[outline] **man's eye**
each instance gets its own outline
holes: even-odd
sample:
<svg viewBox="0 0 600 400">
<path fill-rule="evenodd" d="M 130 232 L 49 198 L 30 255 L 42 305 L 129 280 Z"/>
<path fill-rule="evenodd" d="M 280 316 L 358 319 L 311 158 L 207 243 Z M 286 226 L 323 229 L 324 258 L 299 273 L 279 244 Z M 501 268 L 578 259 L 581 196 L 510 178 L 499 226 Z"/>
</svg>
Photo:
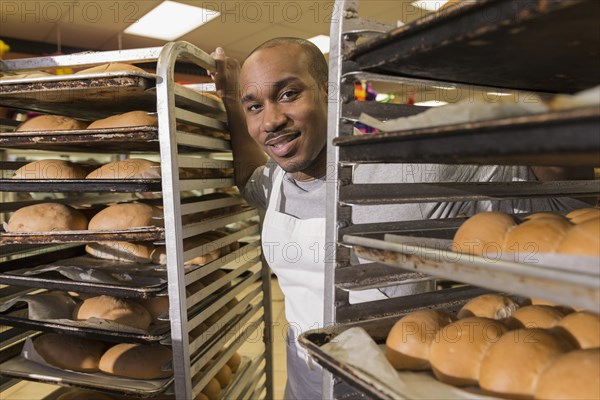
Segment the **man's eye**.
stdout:
<svg viewBox="0 0 600 400">
<path fill-rule="evenodd" d="M 259 104 L 251 104 L 247 106 L 247 111 L 251 112 L 256 111 L 261 108 Z"/>
<path fill-rule="evenodd" d="M 299 93 L 299 91 L 293 90 L 288 90 L 284 92 L 283 92 L 281 96 L 281 99 L 292 99 L 296 97 Z"/>
</svg>

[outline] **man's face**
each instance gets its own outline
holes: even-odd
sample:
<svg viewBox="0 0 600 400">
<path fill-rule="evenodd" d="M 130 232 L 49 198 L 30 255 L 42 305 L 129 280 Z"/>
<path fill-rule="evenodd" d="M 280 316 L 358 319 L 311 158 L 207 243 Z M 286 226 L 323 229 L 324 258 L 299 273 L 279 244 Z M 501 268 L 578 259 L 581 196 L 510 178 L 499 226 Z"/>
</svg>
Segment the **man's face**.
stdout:
<svg viewBox="0 0 600 400">
<path fill-rule="evenodd" d="M 302 171 L 312 166 L 319 155 L 325 148 L 327 137 L 327 95 L 325 87 L 320 87 L 308 71 L 308 58 L 299 45 L 290 45 L 262 49 L 251 55 L 243 65 L 240 78 L 242 102 L 250 135 L 268 155 L 286 171 L 292 173 Z M 323 155 L 319 162 L 325 162 Z"/>
</svg>

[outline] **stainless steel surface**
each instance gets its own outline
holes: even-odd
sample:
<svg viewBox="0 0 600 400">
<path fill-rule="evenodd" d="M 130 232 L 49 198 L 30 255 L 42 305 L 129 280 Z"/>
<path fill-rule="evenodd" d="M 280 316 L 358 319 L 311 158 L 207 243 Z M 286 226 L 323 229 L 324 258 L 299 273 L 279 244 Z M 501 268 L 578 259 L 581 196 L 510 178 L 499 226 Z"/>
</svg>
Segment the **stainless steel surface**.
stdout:
<svg viewBox="0 0 600 400">
<path fill-rule="evenodd" d="M 156 227 L 140 227 L 138 228 L 132 228 L 107 231 L 101 230 L 91 231 L 93 230 L 53 231 L 51 236 L 46 232 L 0 232 L 0 245 L 9 244 L 47 244 L 70 243 L 85 243 L 107 241 L 151 241 L 160 240 L 165 237 L 164 229 Z"/>
<path fill-rule="evenodd" d="M 160 180 L 154 179 L 109 180 L 91 180 L 71 179 L 67 180 L 63 179 L 50 180 L 34 179 L 0 179 L 0 191 L 5 192 L 94 192 L 156 192 L 161 190 Z"/>
</svg>

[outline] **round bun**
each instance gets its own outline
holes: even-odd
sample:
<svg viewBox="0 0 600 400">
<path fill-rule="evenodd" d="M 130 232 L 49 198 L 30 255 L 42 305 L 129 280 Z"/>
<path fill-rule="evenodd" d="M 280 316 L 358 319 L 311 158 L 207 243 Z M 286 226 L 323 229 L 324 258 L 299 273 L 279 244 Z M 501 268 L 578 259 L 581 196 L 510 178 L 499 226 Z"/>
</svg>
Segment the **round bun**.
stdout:
<svg viewBox="0 0 600 400">
<path fill-rule="evenodd" d="M 574 349 L 574 345 L 560 335 L 553 334 L 549 331 L 541 329 L 519 329 L 505 333 L 496 343 L 490 346 L 481 363 L 479 384 L 484 393 L 514 399 L 532 399 L 539 375 L 554 358 L 561 354 Z"/>
<path fill-rule="evenodd" d="M 220 249 L 212 249 L 208 247 L 202 251 L 206 251 L 206 254 L 195 257 L 184 262 L 184 265 L 204 265 L 219 258 L 221 255 Z M 184 251 L 188 251 L 197 247 L 206 245 L 212 241 L 213 239 L 204 234 L 184 239 L 183 244 Z M 166 247 L 164 246 L 158 246 L 152 254 L 152 261 L 159 264 L 167 264 Z"/>
<path fill-rule="evenodd" d="M 521 254 L 544 253 L 551 253 L 556 251 L 561 240 L 573 225 L 567 219 L 547 218 L 540 218 L 538 219 L 528 220 L 517 226 L 506 235 L 503 247 L 504 252 Z"/>
<path fill-rule="evenodd" d="M 56 367 L 73 371 L 82 372 L 94 372 L 98 371 L 99 362 L 104 350 L 104 344 L 100 341 L 68 335 L 51 333 L 46 333 L 34 339 L 33 344 L 36 351 L 47 363 Z"/>
<path fill-rule="evenodd" d="M 90 220 L 88 229 L 93 230 L 108 230 L 127 229 L 137 227 L 155 226 L 159 227 L 163 226 L 162 212 L 159 208 L 141 203 L 125 203 L 112 205 L 103 210 L 98 213 Z"/>
<path fill-rule="evenodd" d="M 85 249 L 87 253 L 97 258 L 122 262 L 146 264 L 152 262 L 151 254 L 155 250 L 155 246 L 150 242 L 118 242 L 106 242 L 90 243 L 86 245 Z"/>
<path fill-rule="evenodd" d="M 456 316 L 460 319 L 474 316 L 493 319 L 503 319 L 508 317 L 518 309 L 519 305 L 512 299 L 510 297 L 498 294 L 485 294 L 476 297 L 468 301 L 461 309 Z"/>
<path fill-rule="evenodd" d="M 60 396 L 55 399 L 58 400 L 115 400 L 115 398 L 107 394 L 102 393 L 94 391 L 79 389 L 72 389 L 60 395 Z"/>
<path fill-rule="evenodd" d="M 506 322 L 512 329 L 523 328 L 534 328 L 549 329 L 554 327 L 567 313 L 563 310 L 561 308 L 547 305 L 533 305 L 519 308 L 508 318 Z"/>
<path fill-rule="evenodd" d="M 150 314 L 154 323 L 162 323 L 166 317 L 167 320 L 169 317 L 169 300 L 168 296 L 160 296 L 158 297 L 152 297 L 144 299 L 140 299 L 134 300 L 139 304 L 147 310 Z M 159 320 L 159 317 L 163 319 L 163 320 Z"/>
<path fill-rule="evenodd" d="M 172 361 L 172 352 L 170 348 L 159 344 L 146 345 L 129 343 L 122 343 L 112 347 L 106 351 L 100 360 L 99 369 L 103 372 L 110 374 L 136 379 L 158 379 L 170 377 L 173 373 L 169 365 Z"/>
<path fill-rule="evenodd" d="M 160 163 L 138 158 L 132 158 L 130 159 L 114 162 L 107 164 L 93 171 L 86 176 L 86 179 L 159 179 L 161 176 Z"/>
<path fill-rule="evenodd" d="M 201 392 L 193 399 L 196 400 L 210 400 L 208 396 L 202 392 Z"/>
<path fill-rule="evenodd" d="M 567 333 L 576 340 L 580 348 L 584 349 L 600 347 L 600 316 L 584 311 L 579 311 L 566 316 L 557 323 L 557 330 L 562 331 Z"/>
<path fill-rule="evenodd" d="M 115 115 L 92 122 L 87 128 L 88 129 L 122 128 L 130 127 L 149 126 L 158 126 L 158 120 L 155 114 L 144 111 L 132 111 L 126 113 Z"/>
<path fill-rule="evenodd" d="M 29 131 L 43 131 L 66 130 L 79 130 L 86 129 L 87 125 L 88 124 L 70 117 L 55 115 L 41 115 L 28 120 L 19 125 L 16 130 L 20 132 Z"/>
<path fill-rule="evenodd" d="M 534 399 L 557 400 L 581 400 L 600 399 L 600 385 L 598 381 L 600 374 L 600 349 L 577 350 L 559 356 L 540 374 L 535 392 Z"/>
<path fill-rule="evenodd" d="M 216 378 L 212 378 L 208 383 L 202 390 L 201 392 L 205 394 L 209 400 L 219 400 L 219 396 L 221 391 L 221 387 L 218 380 Z"/>
<path fill-rule="evenodd" d="M 482 212 L 471 217 L 460 226 L 455 235 L 452 247 L 453 251 L 463 253 L 473 254 L 478 256 L 490 254 L 500 253 L 507 232 L 517 225 L 517 222 L 513 216 L 499 212 Z"/>
<path fill-rule="evenodd" d="M 595 218 L 580 223 L 572 228 L 563 238 L 558 247 L 558 252 L 562 253 L 584 255 L 599 257 L 600 255 L 600 218 Z"/>
<path fill-rule="evenodd" d="M 439 330 L 430 348 L 430 362 L 435 376 L 442 382 L 457 386 L 477 385 L 479 378 L 479 371 L 481 362 L 488 348 L 509 330 L 502 322 L 492 319 L 476 317 L 469 317 L 452 323 Z"/>
<path fill-rule="evenodd" d="M 239 353 L 235 352 L 231 358 L 227 361 L 227 364 L 230 368 L 233 373 L 235 373 L 238 369 L 241 363 L 242 359 Z"/>
<path fill-rule="evenodd" d="M 109 63 L 107 64 L 103 64 L 92 67 L 76 72 L 75 74 L 85 74 L 105 72 L 133 71 L 146 72 L 140 68 L 133 65 L 122 63 Z"/>
<path fill-rule="evenodd" d="M 219 382 L 221 389 L 223 389 L 231 382 L 232 378 L 232 372 L 231 370 L 227 364 L 226 364 L 216 373 L 215 378 Z"/>
<path fill-rule="evenodd" d="M 133 302 L 105 295 L 85 299 L 74 311 L 72 319 L 81 321 L 91 318 L 97 318 L 112 321 L 127 326 L 143 330 L 147 330 L 151 322 L 152 318 L 149 312 L 142 306 Z"/>
<path fill-rule="evenodd" d="M 47 160 L 40 160 L 29 163 L 16 170 L 12 179 L 84 179 L 87 173 L 85 169 L 74 163 L 63 160 L 55 160 L 49 159 Z"/>
<path fill-rule="evenodd" d="M 84 215 L 72 207 L 58 203 L 41 203 L 21 208 L 12 214 L 7 225 L 7 231 L 12 232 L 40 232 L 55 231 L 86 230 L 88 223 Z"/>
<path fill-rule="evenodd" d="M 450 315 L 440 311 L 427 309 L 416 311 L 406 315 L 396 322 L 388 334 L 386 342 L 386 357 L 395 368 L 401 370 L 407 369 L 416 370 L 428 369 L 430 365 L 429 360 L 430 350 L 430 346 L 435 337 L 437 331 L 453 321 L 453 319 Z"/>
<path fill-rule="evenodd" d="M 587 220 L 596 218 L 600 218 L 600 208 L 595 208 L 589 207 L 591 208 L 583 208 L 575 210 L 569 213 L 566 217 L 570 219 L 573 224 L 578 224 Z"/>
</svg>

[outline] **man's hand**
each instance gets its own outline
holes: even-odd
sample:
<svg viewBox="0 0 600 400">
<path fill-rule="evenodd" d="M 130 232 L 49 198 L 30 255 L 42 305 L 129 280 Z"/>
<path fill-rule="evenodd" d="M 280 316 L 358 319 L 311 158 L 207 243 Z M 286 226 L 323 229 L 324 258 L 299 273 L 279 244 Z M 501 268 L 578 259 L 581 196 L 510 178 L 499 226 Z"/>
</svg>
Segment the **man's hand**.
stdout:
<svg viewBox="0 0 600 400">
<path fill-rule="evenodd" d="M 240 65 L 237 60 L 226 56 L 224 51 L 221 47 L 217 47 L 211 55 L 216 62 L 216 72 L 210 75 L 215 83 L 218 95 L 221 97 L 224 102 L 239 102 L 239 85 Z"/>
</svg>

